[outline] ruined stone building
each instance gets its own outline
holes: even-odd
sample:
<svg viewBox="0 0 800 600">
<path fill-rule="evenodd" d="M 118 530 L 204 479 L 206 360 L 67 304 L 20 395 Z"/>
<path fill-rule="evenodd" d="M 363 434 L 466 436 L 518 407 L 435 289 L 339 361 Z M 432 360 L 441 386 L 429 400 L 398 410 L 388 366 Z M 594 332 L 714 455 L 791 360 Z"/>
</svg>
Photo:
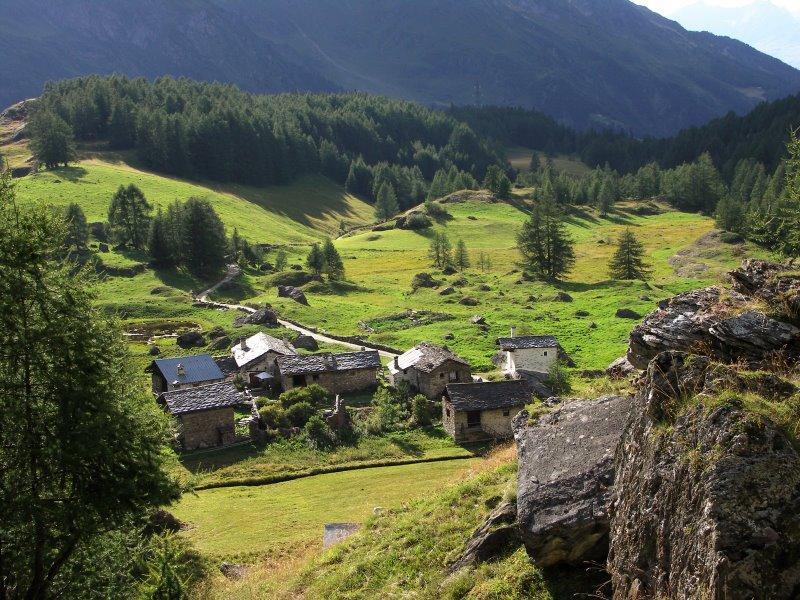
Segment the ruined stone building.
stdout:
<svg viewBox="0 0 800 600">
<path fill-rule="evenodd" d="M 547 374 L 552 365 L 558 360 L 560 346 L 555 337 L 547 335 L 543 336 L 514 336 L 512 331 L 512 336 L 498 339 L 497 342 L 501 350 L 505 355 L 505 359 L 502 365 L 502 369 L 506 374 L 516 377 L 522 373 L 541 374 Z"/>
<path fill-rule="evenodd" d="M 338 354 L 325 353 L 302 356 L 282 356 L 277 359 L 277 369 L 281 386 L 284 391 L 317 383 L 333 394 L 351 393 L 369 390 L 377 387 L 377 374 L 382 367 L 378 351 L 362 351 Z"/>
<path fill-rule="evenodd" d="M 442 401 L 442 418 L 444 428 L 458 443 L 508 439 L 513 437 L 512 420 L 533 398 L 533 387 L 525 380 L 508 380 L 495 382 L 465 383 L 447 384 Z"/>
<path fill-rule="evenodd" d="M 231 382 L 220 382 L 170 391 L 160 394 L 157 401 L 176 420 L 179 434 L 178 441 L 183 450 L 191 450 L 231 444 L 235 441 L 235 425 L 234 408 L 238 406 L 247 406 L 249 401 L 245 394 L 239 392 Z"/>
<path fill-rule="evenodd" d="M 190 387 L 195 387 L 224 380 L 225 376 L 212 357 L 207 354 L 171 358 L 156 359 L 144 371 L 151 373 L 153 393 L 157 395 L 169 391 Z"/>
<path fill-rule="evenodd" d="M 296 356 L 297 352 L 290 342 L 273 337 L 261 332 L 242 340 L 230 349 L 239 372 L 248 384 L 260 387 L 264 386 L 266 380 L 276 376 L 276 361 L 279 357 L 290 356 Z"/>
<path fill-rule="evenodd" d="M 393 360 L 388 366 L 391 384 L 396 386 L 402 381 L 408 382 L 414 390 L 432 399 L 438 399 L 444 393 L 446 385 L 450 383 L 466 383 L 472 381 L 471 369 L 469 363 L 448 349 L 427 342 L 423 342 Z"/>
</svg>

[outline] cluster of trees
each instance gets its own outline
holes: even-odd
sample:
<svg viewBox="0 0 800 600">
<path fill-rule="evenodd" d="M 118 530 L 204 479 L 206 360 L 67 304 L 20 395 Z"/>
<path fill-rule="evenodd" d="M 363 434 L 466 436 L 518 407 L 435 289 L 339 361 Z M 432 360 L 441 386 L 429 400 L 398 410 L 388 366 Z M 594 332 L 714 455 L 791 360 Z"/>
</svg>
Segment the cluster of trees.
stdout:
<svg viewBox="0 0 800 600">
<path fill-rule="evenodd" d="M 427 197 L 428 200 L 436 200 L 444 197 L 456 191 L 477 189 L 478 184 L 474 177 L 469 173 L 458 169 L 454 164 L 448 169 L 441 169 L 437 170 L 429 187 Z"/>
<path fill-rule="evenodd" d="M 250 95 L 228 85 L 196 82 L 185 79 L 161 78 L 153 82 L 117 76 L 91 76 L 48 84 L 38 105 L 34 122 L 43 124 L 33 128 L 34 145 L 49 139 L 65 140 L 64 132 L 82 141 L 106 140 L 113 149 L 135 149 L 140 160 L 150 169 L 176 175 L 260 185 L 286 183 L 306 173 L 323 173 L 354 192 L 374 200 L 383 184 L 391 183 L 401 207 L 421 201 L 437 171 L 454 167 L 482 180 L 488 165 L 502 164 L 502 158 L 466 125 L 443 113 L 412 103 L 364 94 L 304 94 Z M 64 155 L 46 163 L 53 165 L 65 163 Z"/>
<path fill-rule="evenodd" d="M 458 240 L 454 249 L 447 235 L 443 232 L 435 232 L 430 243 L 428 255 L 434 267 L 442 270 L 455 269 L 462 271 L 470 267 L 471 263 L 466 245 L 462 238 Z"/>
<path fill-rule="evenodd" d="M 330 281 L 338 281 L 344 279 L 345 275 L 345 270 L 343 262 L 339 253 L 330 239 L 327 237 L 322 246 L 317 243 L 313 244 L 306 259 L 306 264 L 310 272 L 318 276 L 326 275 Z"/>
<path fill-rule="evenodd" d="M 788 146 L 789 156 L 778 167 L 773 174 L 769 175 L 764 165 L 751 159 L 740 161 L 735 170 L 733 181 L 730 188 L 720 201 L 716 210 L 717 225 L 722 229 L 739 234 L 762 246 L 792 259 L 800 255 L 800 140 L 797 132 L 792 132 Z"/>
<path fill-rule="evenodd" d="M 180 486 L 170 475 L 171 459 L 165 443 L 169 436 L 169 421 L 139 384 L 123 336 L 97 307 L 85 271 L 75 267 L 63 253 L 68 229 L 62 217 L 43 207 L 22 208 L 16 204 L 10 178 L 0 175 L 0 308 L 5 320 L 0 332 L 0 428 L 4 433 L 0 452 L 0 598 L 180 597 L 186 576 L 181 563 L 184 552 L 156 534 L 143 533 L 152 512 L 178 498 Z"/>
</svg>

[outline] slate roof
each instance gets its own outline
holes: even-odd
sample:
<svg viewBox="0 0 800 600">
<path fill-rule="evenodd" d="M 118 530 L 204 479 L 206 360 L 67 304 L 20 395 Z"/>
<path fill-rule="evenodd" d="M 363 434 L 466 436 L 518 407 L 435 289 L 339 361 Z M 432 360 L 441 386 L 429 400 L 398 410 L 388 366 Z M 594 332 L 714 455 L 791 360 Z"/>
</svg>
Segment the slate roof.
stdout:
<svg viewBox="0 0 800 600">
<path fill-rule="evenodd" d="M 164 404 L 171 415 L 178 415 L 240 405 L 247 402 L 245 395 L 237 390 L 231 382 L 219 382 L 200 386 L 181 389 L 162 393 L 158 399 L 159 403 Z"/>
<path fill-rule="evenodd" d="M 545 335 L 543 336 L 524 336 L 504 338 L 500 338 L 496 341 L 502 350 L 528 349 L 543 348 L 558 348 L 559 344 L 555 336 Z"/>
<path fill-rule="evenodd" d="M 533 389 L 527 381 L 521 380 L 511 380 L 507 381 L 470 383 L 463 383 L 447 384 L 446 393 L 456 411 L 470 411 L 500 409 L 528 404 L 532 399 Z"/>
<path fill-rule="evenodd" d="M 245 339 L 246 344 L 246 348 L 242 349 L 242 342 L 237 343 L 230 349 L 238 367 L 241 367 L 258 359 L 268 352 L 271 351 L 281 355 L 296 355 L 296 350 L 290 343 L 273 337 L 261 332 Z"/>
<path fill-rule="evenodd" d="M 190 384 L 224 379 L 224 374 L 211 356 L 206 354 L 171 358 L 157 359 L 152 362 L 147 371 L 158 370 L 169 383 Z M 182 374 L 179 370 L 179 364 L 182 368 Z"/>
<path fill-rule="evenodd" d="M 328 372 L 336 372 L 366 369 L 377 369 L 381 368 L 379 353 L 375 351 L 355 352 L 338 354 L 324 353 L 301 356 L 286 356 L 278 357 L 277 362 L 281 375 L 297 375 Z"/>
<path fill-rule="evenodd" d="M 413 367 L 421 371 L 429 373 L 448 361 L 454 361 L 464 365 L 469 366 L 467 362 L 448 349 L 427 342 L 423 342 L 399 356 L 396 363 L 392 361 L 389 366 L 389 370 L 393 373 Z"/>
</svg>

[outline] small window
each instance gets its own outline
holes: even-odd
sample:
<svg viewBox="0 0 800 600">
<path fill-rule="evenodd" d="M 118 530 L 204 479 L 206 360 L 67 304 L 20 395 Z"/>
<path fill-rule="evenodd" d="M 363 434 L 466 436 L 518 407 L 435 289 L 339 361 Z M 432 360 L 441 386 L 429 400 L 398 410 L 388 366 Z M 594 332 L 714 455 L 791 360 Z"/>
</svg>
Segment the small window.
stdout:
<svg viewBox="0 0 800 600">
<path fill-rule="evenodd" d="M 457 371 L 453 371 L 449 373 L 449 381 L 452 382 L 456 382 L 459 380 L 459 376 Z"/>
<path fill-rule="evenodd" d="M 440 378 L 444 378 L 445 374 L 444 373 L 440 373 L 439 376 Z"/>
<path fill-rule="evenodd" d="M 506 409 L 507 410 L 503 410 L 503 416 L 507 417 L 510 416 L 510 410 Z"/>
<path fill-rule="evenodd" d="M 446 417 L 449 418 L 450 418 L 450 410 L 451 409 L 447 408 L 445 410 Z"/>
<path fill-rule="evenodd" d="M 467 424 L 468 428 L 480 427 L 481 423 L 481 411 L 468 411 L 467 414 Z"/>
<path fill-rule="evenodd" d="M 543 353 L 544 356 L 548 356 L 548 352 L 546 349 Z"/>
</svg>

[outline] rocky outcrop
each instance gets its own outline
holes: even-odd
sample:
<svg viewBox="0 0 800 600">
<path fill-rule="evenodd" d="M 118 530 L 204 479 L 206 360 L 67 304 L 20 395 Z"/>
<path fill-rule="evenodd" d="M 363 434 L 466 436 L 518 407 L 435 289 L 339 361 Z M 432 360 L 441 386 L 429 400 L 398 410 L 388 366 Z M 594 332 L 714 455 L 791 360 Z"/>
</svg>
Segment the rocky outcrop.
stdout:
<svg viewBox="0 0 800 600">
<path fill-rule="evenodd" d="M 635 400 L 633 415 L 615 457 L 616 482 L 611 511 L 611 540 L 608 569 L 612 577 L 615 600 L 662 598 L 701 598 L 733 600 L 756 598 L 784 599 L 797 598 L 800 592 L 800 456 L 786 435 L 767 418 L 746 410 L 737 399 L 722 401 L 707 392 L 734 371 L 715 369 L 707 358 L 669 351 L 658 356 L 648 367 L 647 377 Z"/>
<path fill-rule="evenodd" d="M 292 340 L 292 344 L 295 348 L 308 350 L 309 351 L 315 352 L 319 350 L 319 346 L 315 338 L 309 335 L 300 334 Z"/>
<path fill-rule="evenodd" d="M 766 301 L 775 306 L 784 313 L 787 317 L 796 321 L 800 316 L 800 276 L 786 274 L 786 267 L 780 264 L 759 260 L 750 259 L 743 262 L 742 266 L 729 274 L 734 290 L 742 294 L 752 296 Z"/>
<path fill-rule="evenodd" d="M 631 376 L 637 372 L 636 368 L 632 365 L 626 356 L 624 356 L 617 359 L 610 364 L 605 371 L 605 374 L 614 379 L 624 379 Z"/>
<path fill-rule="evenodd" d="M 724 291 L 716 286 L 686 293 L 661 303 L 631 334 L 627 358 L 636 368 L 645 369 L 650 361 L 661 352 L 669 350 L 690 351 L 710 356 L 725 363 L 739 362 L 752 368 L 761 368 L 776 360 L 796 362 L 800 355 L 800 329 L 788 322 L 776 320 L 757 309 L 753 298 L 734 291 Z"/>
<path fill-rule="evenodd" d="M 278 327 L 278 314 L 270 306 L 266 306 L 250 314 L 237 317 L 234 321 L 234 327 L 241 327 L 247 325 L 261 325 L 272 328 Z"/>
<path fill-rule="evenodd" d="M 188 331 L 177 336 L 176 343 L 180 348 L 185 349 L 198 348 L 206 345 L 205 339 L 202 333 L 194 331 Z"/>
<path fill-rule="evenodd" d="M 517 525 L 517 505 L 514 501 L 503 503 L 493 510 L 485 521 L 473 534 L 461 555 L 448 569 L 451 573 L 487 560 L 507 550 L 512 545 L 518 545 L 520 541 L 519 529 Z"/>
<path fill-rule="evenodd" d="M 278 285 L 278 296 L 281 297 L 289 298 L 303 305 L 308 305 L 307 299 L 303 291 L 296 287 L 288 285 Z"/>
<path fill-rule="evenodd" d="M 614 454 L 630 409 L 630 399 L 623 397 L 608 397 L 595 400 L 573 401 L 541 418 L 536 426 L 528 424 L 529 413 L 523 411 L 514 421 L 519 463 L 517 504 L 520 532 L 528 553 L 534 562 L 542 567 L 563 563 L 578 564 L 588 560 L 604 561 L 607 554 L 609 525 L 608 506 L 614 477 L 613 462 Z"/>
</svg>

